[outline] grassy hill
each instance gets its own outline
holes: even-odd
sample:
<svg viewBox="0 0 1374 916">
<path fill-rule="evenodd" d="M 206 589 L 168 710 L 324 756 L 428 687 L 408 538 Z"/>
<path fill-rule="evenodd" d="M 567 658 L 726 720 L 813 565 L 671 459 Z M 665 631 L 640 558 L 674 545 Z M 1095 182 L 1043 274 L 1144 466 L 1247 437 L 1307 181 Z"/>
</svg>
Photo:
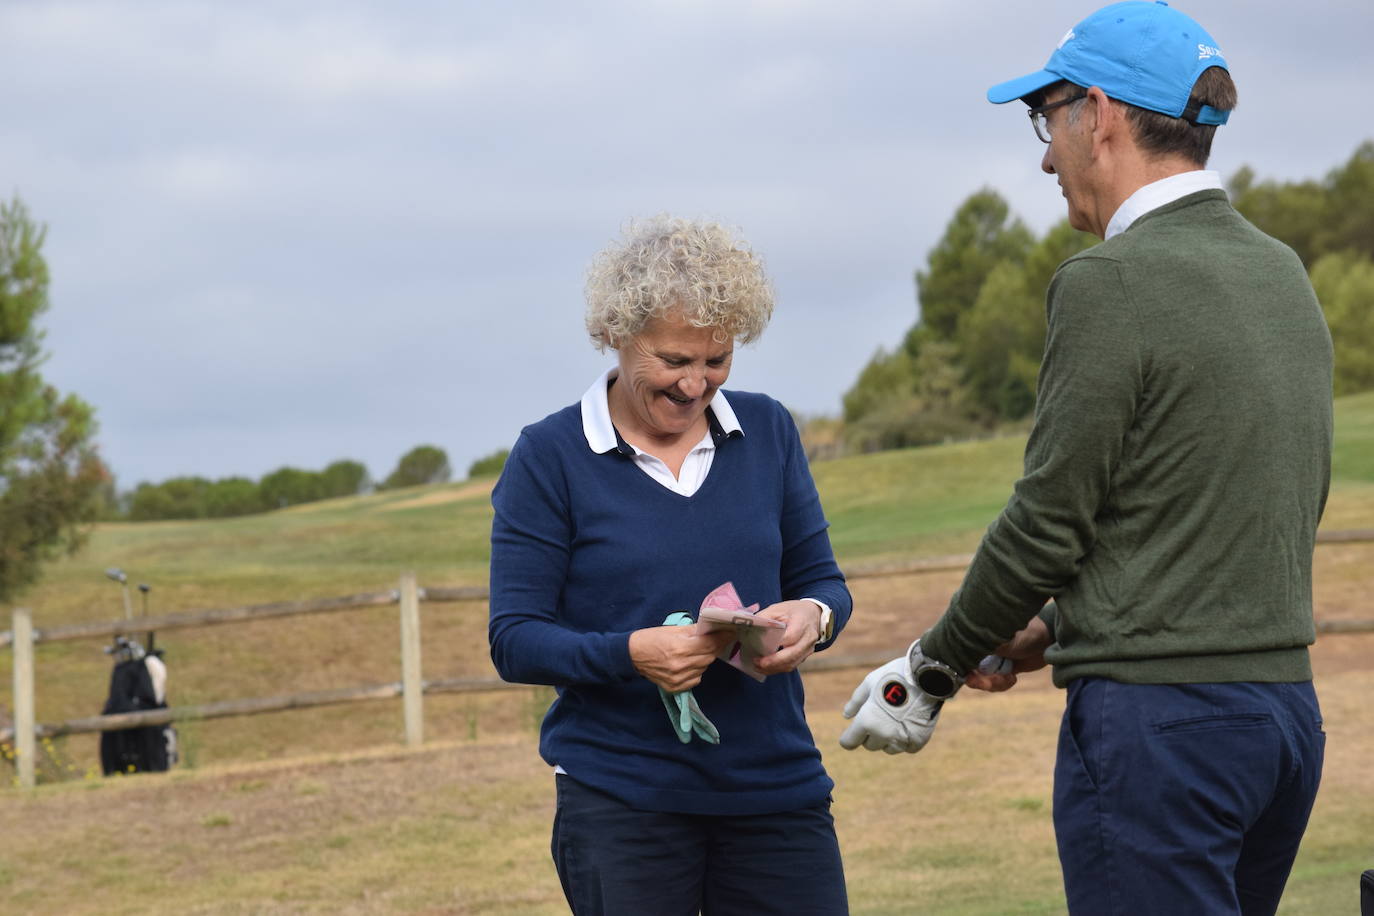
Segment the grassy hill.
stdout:
<svg viewBox="0 0 1374 916">
<path fill-rule="evenodd" d="M 43 582 L 25 597 L 37 627 L 122 617 L 119 588 L 102 574 L 111 565 L 126 569 L 132 583 L 151 583 L 151 614 L 348 594 L 392 588 L 401 572 L 415 569 L 422 585 L 483 584 L 487 576 L 491 480 L 446 484 L 315 503 L 272 513 L 226 520 L 100 524 L 83 552 L 53 566 Z M 1024 436 L 862 455 L 815 464 L 814 469 L 842 564 L 970 552 L 1009 494 L 1020 469 Z M 167 649 L 176 704 L 397 680 L 396 613 L 388 609 L 169 633 L 158 643 Z M 352 733 L 357 741 L 389 740 L 391 722 L 355 708 L 189 725 L 193 748 L 205 761 L 276 756 L 297 749 L 334 750 Z M 1374 397 L 1374 392 L 1338 400 L 1332 493 L 1325 528 L 1374 527 Z M 39 721 L 54 721 L 99 711 L 109 667 L 94 640 L 41 645 L 38 658 Z M 484 605 L 466 602 L 425 615 L 425 669 L 427 677 L 487 673 Z M 9 653 L 0 653 L 0 702 L 9 707 Z M 83 763 L 93 759 L 92 739 L 72 738 L 72 755 Z"/>
<path fill-rule="evenodd" d="M 490 480 L 439 485 L 315 503 L 262 515 L 224 520 L 117 523 L 97 526 L 85 551 L 52 567 L 43 583 L 25 597 L 39 626 L 121 616 L 118 589 L 101 575 L 109 565 L 125 568 L 133 581 L 153 584 L 152 612 L 349 593 L 387 587 L 403 569 L 414 569 L 426 584 L 482 584 L 487 576 Z M 841 561 L 847 563 L 971 550 L 1009 495 L 1020 470 L 1025 438 L 1018 436 L 864 455 L 817 463 L 813 469 L 832 527 L 832 539 Z M 1338 400 L 1332 495 L 1324 528 L 1353 527 L 1374 508 L 1374 391 Z"/>
<path fill-rule="evenodd" d="M 550 786 L 533 744 L 548 692 L 525 690 L 498 694 L 432 696 L 426 699 L 426 750 L 400 752 L 400 703 L 384 702 L 180 725 L 188 765 L 170 774 L 48 783 L 28 800 L 0 791 L 0 822 L 27 824 L 0 837 L 0 893 L 24 911 L 145 912 L 156 894 L 170 912 L 428 912 L 555 913 L 565 911 L 547 856 Z M 944 718 L 938 742 L 916 759 L 841 753 L 833 747 L 853 671 L 808 674 L 808 715 L 838 786 L 836 812 L 856 913 L 909 913 L 937 898 L 949 913 L 1063 912 L 1048 811 L 1058 694 L 1041 680 L 1000 698 L 973 696 Z M 25 600 L 39 627 L 123 616 L 118 587 L 102 575 L 112 565 L 153 586 L 152 614 L 386 589 L 408 568 L 429 585 L 481 584 L 486 577 L 490 481 L 458 483 L 333 501 L 233 520 L 101 525 L 82 554 L 57 564 Z M 826 461 L 814 467 L 842 564 L 971 551 L 1018 477 L 1024 438 L 1009 437 Z M 394 608 L 165 633 L 173 703 L 183 704 L 397 680 L 399 652 Z M 1330 744 L 1325 786 L 1282 912 L 1332 912 L 1347 909 L 1365 861 L 1374 790 L 1366 760 L 1374 749 L 1367 709 L 1374 635 L 1324 639 L 1321 680 Z M 1374 528 L 1374 392 L 1338 401 L 1335 465 L 1325 528 Z M 38 718 L 47 722 L 98 712 L 110 668 L 97 640 L 39 645 Z M 958 575 L 855 582 L 862 617 L 845 633 L 848 646 L 907 639 L 918 623 L 913 606 L 935 614 Z M 484 603 L 425 604 L 424 660 L 426 676 L 487 675 Z M 1341 584 L 1322 609 L 1368 617 L 1369 546 L 1320 552 L 1322 582 Z M 95 736 L 73 736 L 50 750 L 72 778 L 88 773 L 97 756 Z M 0 651 L 0 704 L 9 707 L 10 655 Z M 900 831 L 895 843 L 890 825 L 922 822 L 929 831 Z M 892 794 L 892 775 L 922 791 Z M 933 796 L 949 803 L 938 814 L 920 800 Z"/>
</svg>

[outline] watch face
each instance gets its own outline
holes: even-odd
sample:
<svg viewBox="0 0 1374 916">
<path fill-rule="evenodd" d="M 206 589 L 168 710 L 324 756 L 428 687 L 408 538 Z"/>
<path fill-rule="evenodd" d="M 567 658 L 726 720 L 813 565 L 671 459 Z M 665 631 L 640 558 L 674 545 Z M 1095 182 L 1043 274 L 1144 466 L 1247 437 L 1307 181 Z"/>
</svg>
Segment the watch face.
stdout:
<svg viewBox="0 0 1374 916">
<path fill-rule="evenodd" d="M 956 686 L 953 676 L 947 671 L 933 667 L 926 667 L 915 673 L 918 686 L 928 695 L 942 699 L 947 698 L 953 694 Z"/>
</svg>

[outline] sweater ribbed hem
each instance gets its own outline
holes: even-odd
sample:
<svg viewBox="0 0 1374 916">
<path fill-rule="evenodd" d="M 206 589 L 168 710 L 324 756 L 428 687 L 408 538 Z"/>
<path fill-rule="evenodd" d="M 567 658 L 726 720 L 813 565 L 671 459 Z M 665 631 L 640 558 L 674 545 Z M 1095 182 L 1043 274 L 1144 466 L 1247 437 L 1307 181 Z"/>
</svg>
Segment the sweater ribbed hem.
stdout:
<svg viewBox="0 0 1374 916">
<path fill-rule="evenodd" d="M 567 767 L 572 778 L 608 794 L 633 807 L 641 810 L 683 814 L 757 816 L 797 810 L 821 804 L 829 798 L 834 786 L 833 781 L 822 772 L 820 776 L 803 784 L 774 789 L 760 789 L 756 787 L 747 791 L 698 791 L 662 788 L 643 783 L 606 782 L 598 779 L 594 767 L 577 768 L 574 764 Z"/>
<path fill-rule="evenodd" d="M 1141 659 L 1117 659 L 1077 662 L 1054 659 L 1053 679 L 1056 686 L 1063 687 L 1073 680 L 1084 677 L 1101 677 L 1125 683 L 1145 684 L 1217 683 L 1238 682 L 1289 683 L 1313 680 L 1308 647 L 1298 647 L 1234 654 Z"/>
</svg>

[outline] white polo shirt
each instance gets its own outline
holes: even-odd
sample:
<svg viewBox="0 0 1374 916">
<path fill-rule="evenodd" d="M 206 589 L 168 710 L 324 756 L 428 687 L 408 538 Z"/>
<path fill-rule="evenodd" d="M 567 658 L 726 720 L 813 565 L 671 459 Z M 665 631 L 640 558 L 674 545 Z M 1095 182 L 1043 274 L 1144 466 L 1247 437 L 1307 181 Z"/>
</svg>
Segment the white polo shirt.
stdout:
<svg viewBox="0 0 1374 916">
<path fill-rule="evenodd" d="M 608 391 L 610 381 L 618 376 L 618 367 L 613 366 L 601 375 L 581 398 L 581 410 L 584 435 L 591 449 L 599 454 L 619 449 L 622 444 L 633 452 L 632 460 L 648 476 L 666 488 L 686 497 L 694 495 L 706 479 L 714 459 L 716 435 L 743 435 L 743 431 L 723 392 L 716 390 L 707 409 L 714 415 L 716 429 L 708 422 L 708 431 L 688 455 L 676 477 L 663 461 L 620 438 L 612 422 L 609 410 Z"/>
<path fill-rule="evenodd" d="M 1153 210 L 1198 191 L 1223 188 L 1219 173 L 1212 170 L 1193 170 L 1176 174 L 1143 186 L 1138 189 L 1123 202 L 1107 225 L 1104 241 L 1123 232 L 1137 219 Z"/>
</svg>

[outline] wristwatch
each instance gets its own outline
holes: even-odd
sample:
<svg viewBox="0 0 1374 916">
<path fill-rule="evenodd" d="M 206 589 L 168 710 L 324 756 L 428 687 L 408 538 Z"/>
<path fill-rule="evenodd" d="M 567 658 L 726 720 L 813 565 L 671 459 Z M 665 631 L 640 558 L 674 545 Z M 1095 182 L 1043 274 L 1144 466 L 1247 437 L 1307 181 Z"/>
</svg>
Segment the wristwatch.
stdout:
<svg viewBox="0 0 1374 916">
<path fill-rule="evenodd" d="M 834 635 L 834 615 L 832 610 L 829 606 L 822 604 L 821 607 L 822 612 L 821 621 L 821 636 L 819 642 L 829 641 Z"/>
<path fill-rule="evenodd" d="M 834 634 L 834 615 L 832 609 L 826 604 L 814 598 L 806 598 L 820 609 L 821 613 L 819 624 L 819 636 L 816 642 L 817 645 L 833 638 Z"/>
<path fill-rule="evenodd" d="M 962 685 L 964 679 L 950 666 L 942 662 L 926 657 L 920 649 L 919 639 L 911 648 L 910 657 L 914 679 L 918 687 L 928 695 L 936 699 L 946 700 L 952 697 Z"/>
</svg>

